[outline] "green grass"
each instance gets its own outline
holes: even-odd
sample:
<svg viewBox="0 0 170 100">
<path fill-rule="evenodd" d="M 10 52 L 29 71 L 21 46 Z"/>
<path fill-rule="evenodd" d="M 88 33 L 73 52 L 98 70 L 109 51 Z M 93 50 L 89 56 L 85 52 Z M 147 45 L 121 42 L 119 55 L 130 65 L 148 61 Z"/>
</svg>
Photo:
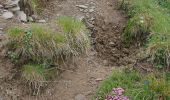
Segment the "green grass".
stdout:
<svg viewBox="0 0 170 100">
<path fill-rule="evenodd" d="M 22 69 L 22 76 L 26 81 L 31 83 L 42 82 L 46 81 L 46 69 L 42 67 L 44 66 L 30 64 L 26 64 L 28 65 L 24 65 Z"/>
<path fill-rule="evenodd" d="M 125 46 L 129 47 L 131 44 L 146 45 L 146 51 L 148 51 L 148 56 L 152 57 L 151 58 L 151 62 L 156 66 L 160 68 L 162 68 L 166 66 L 169 66 L 169 56 L 168 58 L 170 48 L 169 47 L 170 41 L 169 43 L 170 33 L 170 1 L 168 0 L 124 0 L 124 1 L 121 6 L 122 8 L 126 10 L 130 18 L 125 29 L 123 33 L 123 40 L 125 44 Z"/>
<path fill-rule="evenodd" d="M 7 32 L 8 39 L 6 45 L 6 52 L 8 56 L 17 66 L 22 66 L 17 69 L 21 69 L 22 77 L 34 91 L 32 91 L 38 93 L 39 89 L 44 86 L 44 82 L 42 81 L 50 80 L 57 76 L 59 72 L 57 68 L 61 65 L 66 63 L 68 60 L 72 60 L 75 57 L 85 54 L 90 47 L 90 41 L 88 36 L 88 32 L 84 24 L 81 22 L 69 17 L 60 17 L 57 21 L 56 26 L 58 26 L 61 28 L 60 32 L 55 32 L 51 30 L 48 26 L 45 26 L 37 24 L 33 24 L 26 28 L 18 27 L 14 27 L 10 28 Z"/>
<path fill-rule="evenodd" d="M 43 26 L 36 24 L 31 25 L 31 27 L 27 28 L 22 28 L 16 27 L 9 29 L 8 34 L 9 38 L 8 47 L 8 52 L 10 52 L 10 54 L 14 54 L 18 55 L 19 59 L 19 60 L 32 61 L 37 63 L 41 63 L 45 61 L 50 61 L 50 63 L 58 60 L 60 61 L 65 59 L 66 58 L 77 56 L 81 54 L 86 54 L 87 49 L 91 46 L 90 45 L 89 39 L 85 25 L 81 22 L 69 17 L 62 17 L 57 20 L 57 21 L 62 30 L 62 32 L 60 33 L 54 32 L 50 30 L 47 26 Z"/>
<path fill-rule="evenodd" d="M 79 56 L 79 52 L 81 53 L 86 52 L 86 48 L 89 48 L 90 46 L 90 41 L 88 36 L 88 32 L 85 25 L 82 22 L 70 17 L 64 16 L 63 17 L 59 17 L 57 21 L 57 24 L 60 26 L 63 31 L 63 33 L 64 33 L 68 43 L 69 43 L 70 47 L 75 49 L 71 51 L 75 51 L 74 55 L 75 54 L 78 54 Z"/>
<path fill-rule="evenodd" d="M 94 98 L 94 100 L 96 100 L 96 98 L 98 98 L 97 100 L 105 100 L 105 97 L 111 92 L 113 88 L 121 87 L 126 90 L 124 95 L 129 97 L 130 100 L 158 100 L 158 98 L 164 98 L 164 100 L 168 100 L 168 99 L 170 96 L 170 84 L 169 80 L 167 81 L 163 76 L 159 78 L 155 78 L 157 77 L 153 74 L 151 74 L 144 76 L 146 75 L 141 75 L 141 74 L 135 71 L 130 71 L 114 70 L 112 75 L 101 84 L 96 93 L 96 95 Z"/>
</svg>

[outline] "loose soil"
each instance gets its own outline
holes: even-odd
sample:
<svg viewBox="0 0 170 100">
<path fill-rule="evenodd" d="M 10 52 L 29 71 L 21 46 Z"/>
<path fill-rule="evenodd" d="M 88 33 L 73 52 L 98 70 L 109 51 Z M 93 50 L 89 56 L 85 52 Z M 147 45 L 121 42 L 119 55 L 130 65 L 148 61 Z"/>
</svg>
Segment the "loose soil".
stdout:
<svg viewBox="0 0 170 100">
<path fill-rule="evenodd" d="M 84 56 L 76 59 L 74 64 L 67 65 L 70 69 L 60 69 L 64 71 L 52 82 L 49 82 L 49 85 L 42 92 L 40 96 L 31 96 L 27 94 L 26 89 L 28 88 L 22 88 L 24 87 L 20 81 L 17 77 L 16 70 L 13 69 L 13 64 L 8 60 L 3 57 L 5 55 L 1 55 L 0 60 L 0 100 L 16 100 L 36 100 L 34 99 L 41 100 L 90 100 L 94 96 L 96 89 L 99 85 L 103 79 L 106 79 L 113 69 L 124 65 L 136 63 L 135 62 L 136 49 L 132 48 L 128 49 L 123 47 L 121 40 L 121 34 L 126 23 L 127 17 L 124 12 L 116 9 L 117 5 L 116 0 L 54 0 L 49 2 L 48 6 L 46 7 L 42 13 L 42 17 L 49 21 L 45 24 L 49 24 L 51 27 L 54 23 L 56 18 L 60 16 L 71 16 L 80 19 L 82 19 L 89 29 L 91 33 L 90 36 L 92 39 L 92 49 L 88 52 L 87 56 Z M 75 5 L 84 5 L 90 8 L 94 7 L 94 11 L 92 12 L 87 11 L 83 10 Z M 4 37 L 0 35 L 0 40 L 2 41 Z M 3 52 L 2 49 L 0 51 Z M 6 23 L 9 24 L 9 22 Z"/>
</svg>

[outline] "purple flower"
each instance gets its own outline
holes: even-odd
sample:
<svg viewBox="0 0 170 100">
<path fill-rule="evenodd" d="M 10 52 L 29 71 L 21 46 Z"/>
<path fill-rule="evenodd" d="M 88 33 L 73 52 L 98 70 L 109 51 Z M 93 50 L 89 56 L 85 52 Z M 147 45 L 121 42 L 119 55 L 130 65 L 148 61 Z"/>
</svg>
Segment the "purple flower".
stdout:
<svg viewBox="0 0 170 100">
<path fill-rule="evenodd" d="M 123 94 L 125 90 L 122 88 L 113 88 L 112 93 L 113 91 L 113 95 L 110 95 L 110 94 L 106 96 L 106 99 L 104 100 L 129 100 L 129 98 L 125 96 L 123 96 Z"/>
<path fill-rule="evenodd" d="M 122 88 L 113 88 L 113 90 L 112 90 L 114 94 L 118 95 L 122 95 L 124 93 L 124 89 Z"/>
<path fill-rule="evenodd" d="M 125 96 L 106 96 L 108 97 L 104 100 L 129 100 L 129 98 Z"/>
</svg>

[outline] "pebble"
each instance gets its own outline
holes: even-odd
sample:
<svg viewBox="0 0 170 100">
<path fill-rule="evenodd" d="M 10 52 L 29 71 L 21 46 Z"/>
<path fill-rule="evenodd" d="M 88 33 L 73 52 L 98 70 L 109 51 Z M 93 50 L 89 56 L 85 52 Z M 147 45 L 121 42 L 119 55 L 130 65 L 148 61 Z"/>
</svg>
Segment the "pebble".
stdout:
<svg viewBox="0 0 170 100">
<path fill-rule="evenodd" d="M 3 5 L 0 4 L 0 8 L 3 8 Z"/>
<path fill-rule="evenodd" d="M 6 13 L 5 11 L 2 15 L 3 18 L 6 19 L 10 19 L 14 16 L 12 12 L 8 11 Z"/>
<path fill-rule="evenodd" d="M 91 13 L 94 12 L 94 9 L 89 9 L 90 14 Z"/>
<path fill-rule="evenodd" d="M 1 97 L 0 95 L 0 100 L 5 100 Z"/>
<path fill-rule="evenodd" d="M 83 21 L 85 18 L 85 16 L 79 16 L 76 18 L 80 21 Z"/>
<path fill-rule="evenodd" d="M 29 16 L 28 19 L 29 22 L 34 22 L 34 19 L 33 18 Z"/>
<path fill-rule="evenodd" d="M 6 7 L 8 8 L 13 7 L 17 5 L 18 5 L 18 4 L 20 0 L 8 0 L 7 4 L 6 2 Z"/>
<path fill-rule="evenodd" d="M 13 12 L 20 11 L 20 7 L 18 6 L 14 7 L 9 10 Z"/>
<path fill-rule="evenodd" d="M 4 34 L 4 32 L 0 30 L 0 34 Z"/>
<path fill-rule="evenodd" d="M 86 95 L 81 94 L 77 94 L 79 95 L 76 95 L 75 100 L 87 100 L 85 96 Z"/>
<path fill-rule="evenodd" d="M 104 80 L 101 78 L 97 78 L 96 81 L 98 82 Z"/>
<path fill-rule="evenodd" d="M 46 23 L 46 20 L 38 20 L 39 23 Z"/>
<path fill-rule="evenodd" d="M 77 5 L 75 6 L 83 9 L 87 9 L 88 7 L 84 5 Z"/>
</svg>

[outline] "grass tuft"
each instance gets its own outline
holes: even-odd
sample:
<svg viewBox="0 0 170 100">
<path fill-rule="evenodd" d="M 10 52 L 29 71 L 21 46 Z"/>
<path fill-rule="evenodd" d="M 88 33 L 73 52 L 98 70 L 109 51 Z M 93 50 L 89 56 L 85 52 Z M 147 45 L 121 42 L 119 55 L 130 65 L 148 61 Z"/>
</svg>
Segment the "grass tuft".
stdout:
<svg viewBox="0 0 170 100">
<path fill-rule="evenodd" d="M 128 14 L 130 18 L 124 31 L 123 36 L 123 40 L 125 44 L 125 46 L 129 47 L 130 45 L 135 43 L 139 44 L 143 44 L 143 43 L 147 46 L 146 51 L 148 51 L 148 55 L 155 66 L 159 68 L 168 67 L 170 66 L 169 62 L 170 62 L 169 58 L 169 54 L 170 46 L 169 48 L 170 28 L 170 11 L 170 1 L 168 0 L 122 0 L 122 3 L 121 8 L 123 8 Z M 138 23 L 141 22 L 143 23 Z"/>
</svg>

